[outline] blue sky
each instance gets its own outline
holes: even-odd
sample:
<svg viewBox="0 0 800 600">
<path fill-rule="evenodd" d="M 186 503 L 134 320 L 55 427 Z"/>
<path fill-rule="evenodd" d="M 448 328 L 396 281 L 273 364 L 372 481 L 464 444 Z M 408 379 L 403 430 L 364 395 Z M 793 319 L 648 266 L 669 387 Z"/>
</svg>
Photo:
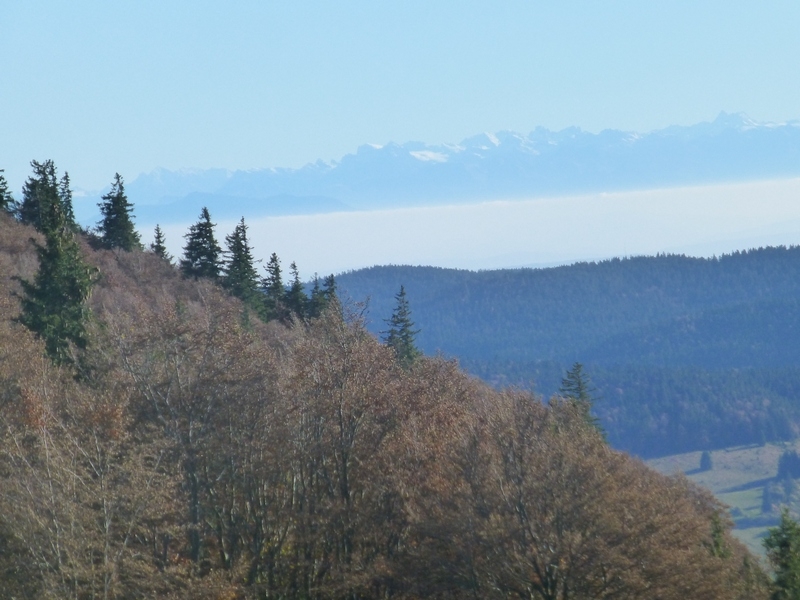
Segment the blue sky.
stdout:
<svg viewBox="0 0 800 600">
<path fill-rule="evenodd" d="M 574 125 L 593 132 L 608 128 L 643 131 L 713 119 L 721 111 L 742 112 L 759 121 L 781 121 L 800 118 L 800 78 L 796 67 L 800 51 L 800 3 L 793 1 L 736 2 L 732 1 L 476 2 L 467 0 L 382 2 L 152 1 L 3 1 L 0 13 L 0 165 L 15 190 L 21 187 L 32 159 L 53 158 L 61 171 L 68 170 L 76 187 L 96 190 L 108 184 L 117 170 L 129 180 L 151 169 L 297 167 L 317 159 L 337 159 L 364 143 L 417 140 L 432 143 L 455 142 L 478 132 L 510 129 L 526 133 L 540 125 L 554 130 Z"/>
</svg>

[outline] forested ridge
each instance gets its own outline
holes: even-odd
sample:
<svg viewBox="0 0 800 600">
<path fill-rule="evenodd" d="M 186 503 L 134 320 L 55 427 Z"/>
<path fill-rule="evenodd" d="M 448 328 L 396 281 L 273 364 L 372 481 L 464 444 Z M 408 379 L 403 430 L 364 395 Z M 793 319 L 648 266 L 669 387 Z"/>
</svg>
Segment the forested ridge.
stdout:
<svg viewBox="0 0 800 600">
<path fill-rule="evenodd" d="M 777 247 L 744 251 L 709 259 L 672 255 L 630 258 L 544 269 L 522 269 L 474 272 L 424 267 L 386 266 L 341 274 L 336 279 L 342 292 L 356 299 L 369 299 L 371 331 L 381 330 L 380 315 L 386 314 L 397 285 L 404 284 L 420 331 L 417 342 L 426 353 L 457 357 L 463 368 L 496 385 L 519 385 L 547 396 L 556 391 L 564 370 L 577 361 L 583 363 L 597 388 L 596 410 L 613 446 L 647 456 L 717 448 L 731 445 L 793 439 L 800 429 L 800 247 Z"/>
<path fill-rule="evenodd" d="M 410 352 L 403 355 L 368 332 L 361 319 L 333 296 L 319 314 L 263 314 L 219 280 L 175 267 L 157 247 L 146 252 L 135 239 L 128 250 L 69 227 L 63 196 L 47 210 L 39 231 L 0 212 L 0 588 L 6 598 L 494 598 L 767 599 L 771 584 L 755 560 L 730 535 L 731 520 L 715 498 L 681 477 L 664 477 L 609 447 L 579 401 L 563 397 L 545 403 L 527 391 L 494 389 L 463 373 L 454 362 Z M 69 293 L 63 296 L 67 310 L 49 300 L 54 291 L 38 276 L 46 263 Z M 397 310 L 391 326 L 404 328 L 403 310 Z"/>
</svg>

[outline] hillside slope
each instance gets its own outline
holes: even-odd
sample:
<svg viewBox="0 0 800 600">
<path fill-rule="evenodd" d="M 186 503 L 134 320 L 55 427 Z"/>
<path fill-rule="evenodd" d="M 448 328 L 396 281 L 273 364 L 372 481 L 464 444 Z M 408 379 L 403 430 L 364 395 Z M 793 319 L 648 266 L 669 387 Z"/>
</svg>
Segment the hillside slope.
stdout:
<svg viewBox="0 0 800 600">
<path fill-rule="evenodd" d="M 723 507 L 707 492 L 678 477 L 664 477 L 607 445 L 576 402 L 541 403 L 527 392 L 494 390 L 459 371 L 455 363 L 424 357 L 406 366 L 364 329 L 357 317 L 333 307 L 318 318 L 292 324 L 260 323 L 211 281 L 181 278 L 174 266 L 152 253 L 80 249 L 98 276 L 89 301 L 88 349 L 75 349 L 75 361 L 57 366 L 47 358 L 43 344 L 14 318 L 20 311 L 16 277 L 29 278 L 37 269 L 31 231 L 0 214 L 0 503 L 0 590 L 14 598 L 318 598 L 488 598 L 573 596 L 682 599 L 697 593 L 708 600 L 767 598 L 766 576 L 729 531 L 731 524 Z"/>
<path fill-rule="evenodd" d="M 584 363 L 603 397 L 596 407 L 613 445 L 647 456 L 792 437 L 800 431 L 800 371 L 800 247 L 776 247 L 740 252 L 711 259 L 676 256 L 637 257 L 547 269 L 525 269 L 476 272 L 401 266 L 376 267 L 338 276 L 341 292 L 357 300 L 369 299 L 369 328 L 379 335 L 400 285 L 404 284 L 419 332 L 418 343 L 428 353 L 456 357 L 467 370 L 494 384 L 532 385 L 546 396 L 556 392 L 565 369 L 577 361 Z"/>
</svg>

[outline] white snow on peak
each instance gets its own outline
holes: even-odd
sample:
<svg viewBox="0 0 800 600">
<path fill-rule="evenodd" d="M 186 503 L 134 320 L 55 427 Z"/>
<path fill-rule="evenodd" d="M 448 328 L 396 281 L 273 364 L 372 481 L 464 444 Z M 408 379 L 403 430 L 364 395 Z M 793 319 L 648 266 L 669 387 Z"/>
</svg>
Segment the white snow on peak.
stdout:
<svg viewBox="0 0 800 600">
<path fill-rule="evenodd" d="M 488 133 L 485 133 L 486 137 L 496 146 L 499 146 L 501 142 L 500 141 L 497 137 L 497 136 L 492 133 L 486 132 Z"/>
<path fill-rule="evenodd" d="M 383 148 L 384 146 L 380 144 L 369 143 L 365 145 L 372 147 L 374 149 L 379 150 Z"/>
<path fill-rule="evenodd" d="M 415 158 L 422 161 L 429 161 L 441 163 L 447 162 L 447 156 L 443 153 L 425 150 L 420 151 L 410 151 L 409 154 Z"/>
</svg>

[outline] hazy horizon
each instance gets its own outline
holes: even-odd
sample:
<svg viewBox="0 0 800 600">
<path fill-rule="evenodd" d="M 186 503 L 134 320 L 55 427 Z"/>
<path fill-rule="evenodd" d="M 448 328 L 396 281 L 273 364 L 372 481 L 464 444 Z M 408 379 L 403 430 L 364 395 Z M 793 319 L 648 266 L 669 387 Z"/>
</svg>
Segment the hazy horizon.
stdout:
<svg viewBox="0 0 800 600">
<path fill-rule="evenodd" d="M 800 48 L 800 4 L 786 0 L 755 4 L 712 0 L 702 3 L 679 0 L 666 4 L 613 0 L 601 4 L 575 0 L 550 5 L 516 0 L 498 4 L 459 1 L 383 3 L 347 2 L 328 4 L 241 2 L 226 5 L 206 0 L 145 1 L 129 4 L 35 0 L 4 5 L 0 60 L 0 168 L 16 193 L 30 173 L 30 160 L 53 159 L 61 174 L 68 170 L 75 190 L 101 190 L 119 173 L 129 182 L 151 170 L 294 168 L 347 155 L 363 145 L 418 140 L 431 145 L 454 143 L 480 132 L 580 129 L 597 134 L 607 130 L 643 132 L 713 121 L 721 112 L 746 115 L 758 122 L 782 123 L 799 118 L 800 77 L 793 77 Z M 455 208 L 404 209 L 248 220 L 256 253 L 263 260 L 276 250 L 286 264 L 296 260 L 304 276 L 392 261 L 476 268 L 559 263 L 629 254 L 692 250 L 699 253 L 734 250 L 744 240 L 800 240 L 800 231 L 780 192 L 762 201 L 745 186 L 736 188 L 751 206 L 702 199 L 687 192 L 646 192 L 565 199 L 483 203 Z M 165 228 L 172 252 L 179 255 L 183 234 L 197 215 L 187 213 L 184 225 Z M 217 232 L 221 243 L 234 224 L 220 220 Z M 141 222 L 143 237 L 149 242 L 151 223 Z M 641 202 L 652 204 L 653 213 L 642 212 Z"/>
<path fill-rule="evenodd" d="M 285 269 L 295 260 L 305 281 L 316 273 L 323 275 L 383 264 L 407 264 L 476 270 L 486 269 L 551 266 L 629 256 L 673 253 L 707 257 L 768 245 L 796 245 L 800 240 L 800 178 L 777 180 L 552 197 L 526 200 L 501 200 L 459 205 L 269 217 L 250 219 L 245 215 L 254 256 L 265 262 L 273 251 L 278 254 Z M 183 236 L 197 217 L 192 215 L 183 224 L 163 226 L 169 251 L 177 258 L 182 254 Z M 216 235 L 221 244 L 239 220 L 213 220 L 217 223 Z M 151 241 L 154 223 L 137 223 L 146 244 Z"/>
<path fill-rule="evenodd" d="M 573 125 L 594 133 L 607 129 L 642 132 L 711 120 L 722 111 L 746 114 L 758 121 L 784 122 L 799 117 L 800 78 L 792 77 L 800 45 L 796 31 L 800 5 L 786 0 L 755 4 L 711 0 L 701 3 L 680 0 L 662 5 L 616 0 L 600 4 L 575 0 L 550 5 L 514 0 L 500 4 L 446 1 L 436 2 L 302 4 L 244 1 L 225 5 L 205 0 L 164 2 L 145 0 L 132 4 L 38 0 L 4 5 L 0 49 L 0 114 L 0 165 L 15 190 L 28 175 L 30 159 L 53 159 L 78 189 L 100 190 L 119 172 L 128 180 L 154 169 L 299 167 L 312 161 L 339 158 L 363 144 L 417 139 L 430 144 L 454 142 L 480 131 L 531 131 L 539 125 L 557 131 Z"/>
</svg>

